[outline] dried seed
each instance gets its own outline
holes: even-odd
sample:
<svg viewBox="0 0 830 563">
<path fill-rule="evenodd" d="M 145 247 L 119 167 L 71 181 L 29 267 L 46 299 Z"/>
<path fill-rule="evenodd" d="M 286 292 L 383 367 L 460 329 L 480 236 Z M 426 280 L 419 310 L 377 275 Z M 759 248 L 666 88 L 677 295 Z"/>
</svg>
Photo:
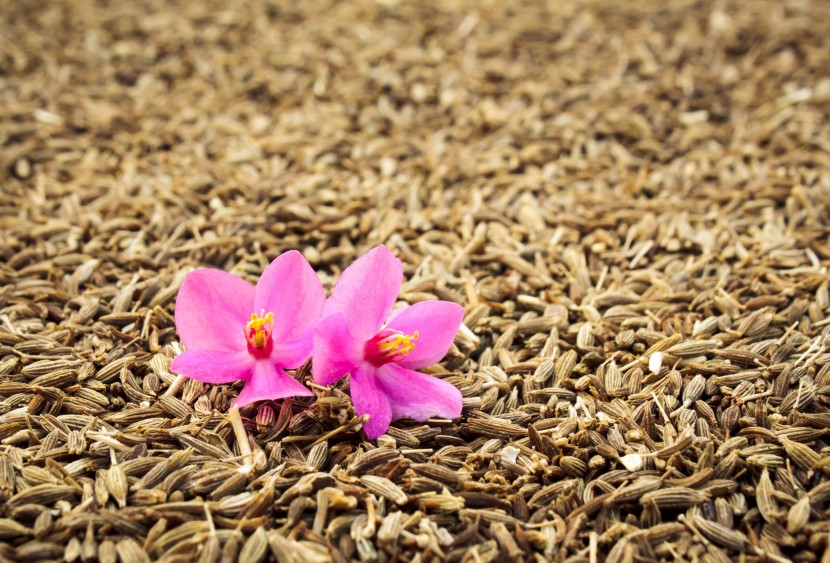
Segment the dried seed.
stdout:
<svg viewBox="0 0 830 563">
<path fill-rule="evenodd" d="M 758 509 L 766 522 L 775 522 L 780 515 L 777 503 L 774 499 L 773 494 L 774 488 L 770 479 L 768 470 L 765 468 L 762 472 L 761 476 L 756 487 L 756 494 Z"/>
<path fill-rule="evenodd" d="M 356 457 L 349 466 L 349 471 L 353 474 L 362 475 L 381 464 L 386 463 L 400 456 L 400 452 L 398 450 L 382 448 L 368 451 Z"/>
<path fill-rule="evenodd" d="M 809 496 L 805 495 L 797 502 L 790 507 L 787 518 L 787 531 L 790 533 L 795 533 L 801 530 L 803 530 L 809 521 L 811 509 Z"/>
<path fill-rule="evenodd" d="M 702 503 L 708 500 L 708 496 L 703 492 L 685 487 L 669 487 L 646 493 L 642 496 L 640 502 L 642 503 L 650 501 L 655 503 L 661 509 L 682 509 Z"/>
<path fill-rule="evenodd" d="M 737 530 L 731 529 L 718 523 L 700 518 L 695 516 L 694 521 L 695 528 L 697 529 L 712 542 L 721 547 L 742 553 L 746 550 L 748 543 L 746 536 L 741 532 Z"/>
<path fill-rule="evenodd" d="M 407 501 L 407 495 L 403 490 L 390 480 L 380 476 L 370 475 L 365 475 L 360 477 L 360 481 L 372 492 L 388 499 L 399 505 L 404 505 Z"/>
<path fill-rule="evenodd" d="M 259 563 L 264 559 L 268 549 L 268 539 L 263 528 L 257 528 L 244 544 L 239 555 L 239 561 L 246 563 Z"/>
<path fill-rule="evenodd" d="M 29 536 L 34 535 L 34 531 L 13 520 L 4 518 L 0 518 L 0 539 L 11 539 L 23 536 Z"/>
<path fill-rule="evenodd" d="M 71 498 L 79 492 L 73 487 L 54 484 L 43 484 L 31 487 L 20 492 L 13 496 L 7 501 L 7 505 L 11 508 L 25 504 L 32 504 L 49 505 L 59 500 L 65 500 Z"/>
<path fill-rule="evenodd" d="M 130 563 L 137 562 L 141 563 L 145 562 L 149 563 L 150 559 L 146 552 L 143 549 L 136 541 L 130 538 L 126 538 L 118 542 L 115 547 L 118 557 L 122 563 Z"/>
<path fill-rule="evenodd" d="M 126 499 L 128 491 L 128 483 L 127 476 L 123 468 L 119 465 L 113 465 L 106 473 L 104 482 L 108 491 L 116 501 L 121 508 L 126 507 Z"/>
<path fill-rule="evenodd" d="M 463 475 L 441 465 L 429 463 L 423 464 L 414 464 L 410 466 L 413 471 L 418 474 L 441 482 L 450 486 L 458 486 L 463 480 Z"/>
<path fill-rule="evenodd" d="M 789 458 L 799 467 L 805 470 L 809 470 L 815 467 L 818 463 L 820 459 L 820 455 L 806 445 L 793 441 L 781 435 L 780 440 Z"/>
</svg>

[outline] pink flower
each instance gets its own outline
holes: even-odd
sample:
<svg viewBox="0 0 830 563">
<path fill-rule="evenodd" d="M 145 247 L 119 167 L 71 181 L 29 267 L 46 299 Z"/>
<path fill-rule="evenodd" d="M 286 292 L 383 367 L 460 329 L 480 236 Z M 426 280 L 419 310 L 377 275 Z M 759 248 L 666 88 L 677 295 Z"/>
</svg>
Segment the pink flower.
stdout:
<svg viewBox="0 0 830 563">
<path fill-rule="evenodd" d="M 403 271 L 401 263 L 386 246 L 378 246 L 357 260 L 343 272 L 323 310 L 323 318 L 314 330 L 314 340 L 312 374 L 317 384 L 330 385 L 349 372 L 352 402 L 358 415 L 368 414 L 371 418 L 363 427 L 371 440 L 385 432 L 392 420 L 409 417 L 422 422 L 432 416 L 455 418 L 461 415 L 462 399 L 460 392 L 451 383 L 413 370 L 435 364 L 447 354 L 462 321 L 464 309 L 455 303 L 440 301 L 425 301 L 396 311 L 387 321 L 402 284 Z"/>
<path fill-rule="evenodd" d="M 325 301 L 325 292 L 319 279 L 303 256 L 298 251 L 290 251 L 279 256 L 265 269 L 256 287 L 240 278 L 220 270 L 208 269 L 195 270 L 187 275 L 178 294 L 175 309 L 176 327 L 186 351 L 173 360 L 170 370 L 204 382 L 218 384 L 245 379 L 245 385 L 235 401 L 235 407 L 261 400 L 272 400 L 292 396 L 312 396 L 312 392 L 286 373 L 284 369 L 296 368 L 308 360 L 312 347 L 312 330 L 322 311 Z"/>
</svg>

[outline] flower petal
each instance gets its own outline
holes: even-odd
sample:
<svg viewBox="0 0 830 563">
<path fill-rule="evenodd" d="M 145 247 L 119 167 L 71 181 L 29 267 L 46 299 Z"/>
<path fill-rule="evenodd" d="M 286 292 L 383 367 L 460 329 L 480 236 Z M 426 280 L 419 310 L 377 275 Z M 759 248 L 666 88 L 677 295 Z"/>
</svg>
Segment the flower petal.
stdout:
<svg viewBox="0 0 830 563">
<path fill-rule="evenodd" d="M 273 348 L 269 358 L 276 367 L 288 369 L 293 369 L 299 367 L 306 362 L 311 355 L 312 349 L 312 332 L 309 328 L 300 337 L 288 342 L 284 342 L 278 341 L 273 343 Z"/>
<path fill-rule="evenodd" d="M 446 354 L 450 348 L 464 316 L 464 308 L 455 303 L 444 301 L 423 301 L 415 304 L 402 310 L 393 317 L 387 327 L 410 335 L 418 331 L 418 339 L 414 341 L 415 347 L 402 361 L 398 362 L 400 366 L 412 369 L 422 368 L 439 362 Z"/>
<path fill-rule="evenodd" d="M 294 396 L 314 396 L 313 392 L 267 360 L 255 361 L 253 373 L 246 383 L 234 402 L 234 406 L 241 407 L 254 402 L 264 400 L 274 400 Z"/>
<path fill-rule="evenodd" d="M 170 367 L 171 371 L 205 383 L 220 384 L 227 383 L 237 380 L 246 379 L 251 375 L 254 364 L 253 358 L 246 352 L 233 352 L 214 350 L 189 350 L 180 354 L 173 359 Z"/>
<path fill-rule="evenodd" d="M 314 329 L 312 375 L 315 382 L 321 385 L 331 385 L 351 371 L 361 361 L 363 343 L 355 339 L 350 332 L 345 316 L 340 312 L 322 319 Z"/>
<path fill-rule="evenodd" d="M 298 337 L 319 319 L 326 299 L 325 291 L 319 278 L 303 256 L 296 249 L 282 254 L 266 267 L 257 285 L 253 311 L 258 313 L 262 310 L 274 313 L 274 328 L 272 334 L 275 343 L 292 340 Z"/>
<path fill-rule="evenodd" d="M 401 262 L 386 246 L 380 245 L 359 258 L 343 271 L 324 307 L 323 316 L 327 316 L 340 311 L 346 318 L 350 330 L 355 338 L 365 341 L 372 337 L 382 325 L 392 308 L 402 284 L 403 267 Z"/>
<path fill-rule="evenodd" d="M 452 419 L 460 417 L 462 408 L 462 397 L 460 391 L 449 382 L 393 364 L 386 364 L 377 370 L 377 381 L 388 399 L 391 406 L 393 420 L 408 417 L 418 421 L 424 421 L 431 417 L 435 416 Z"/>
<path fill-rule="evenodd" d="M 253 286 L 241 278 L 220 270 L 210 269 L 199 269 L 187 274 L 177 296 L 175 308 L 175 322 L 180 339 L 186 348 L 192 350 L 210 350 L 243 351 L 248 349 L 243 329 L 253 310 L 254 295 L 255 291 Z"/>
<path fill-rule="evenodd" d="M 368 414 L 370 418 L 362 427 L 369 439 L 375 439 L 387 430 L 392 419 L 392 412 L 389 401 L 381 388 L 375 374 L 376 370 L 370 365 L 362 362 L 352 373 L 350 379 L 350 392 L 355 411 L 359 415 Z"/>
</svg>

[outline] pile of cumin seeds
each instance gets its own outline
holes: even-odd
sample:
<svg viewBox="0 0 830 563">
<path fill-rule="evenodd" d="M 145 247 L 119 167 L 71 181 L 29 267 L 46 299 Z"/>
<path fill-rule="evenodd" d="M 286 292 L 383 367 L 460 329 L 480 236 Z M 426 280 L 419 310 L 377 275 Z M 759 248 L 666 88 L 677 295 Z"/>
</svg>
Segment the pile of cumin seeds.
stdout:
<svg viewBox="0 0 830 563">
<path fill-rule="evenodd" d="M 0 3 L 0 561 L 351 561 L 827 561 L 830 505 L 830 155 L 830 8 L 823 2 L 584 0 L 568 3 L 238 1 L 179 0 L 175 3 L 37 1 Z M 382 242 L 406 264 L 401 304 L 443 298 L 465 306 L 465 322 L 445 360 L 427 371 L 458 386 L 466 404 L 460 420 L 398 421 L 376 442 L 363 439 L 344 382 L 308 398 L 255 405 L 242 412 L 254 455 L 249 474 L 225 413 L 241 386 L 175 385 L 169 362 L 179 350 L 172 309 L 183 276 L 196 267 L 217 267 L 254 281 L 271 259 L 287 249 L 301 249 L 329 289 L 345 265 Z M 308 365 L 295 374 L 311 386 Z"/>
</svg>

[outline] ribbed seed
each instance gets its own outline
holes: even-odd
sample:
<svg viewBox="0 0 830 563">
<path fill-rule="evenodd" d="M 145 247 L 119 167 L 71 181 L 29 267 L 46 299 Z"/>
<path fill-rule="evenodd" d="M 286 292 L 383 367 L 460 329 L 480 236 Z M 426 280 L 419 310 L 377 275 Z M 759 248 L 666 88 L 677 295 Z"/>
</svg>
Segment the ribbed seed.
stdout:
<svg viewBox="0 0 830 563">
<path fill-rule="evenodd" d="M 704 502 L 709 498 L 706 494 L 697 490 L 684 487 L 669 487 L 644 494 L 641 498 L 641 503 L 648 501 L 653 501 L 660 509 L 678 509 L 687 508 Z"/>
<path fill-rule="evenodd" d="M 768 522 L 772 522 L 776 521 L 779 514 L 778 506 L 773 497 L 773 492 L 774 488 L 770 479 L 768 470 L 764 468 L 756 486 L 756 498 L 758 508 L 763 518 Z"/>
<path fill-rule="evenodd" d="M 141 546 L 132 538 L 128 538 L 118 542 L 116 546 L 116 551 L 121 563 L 150 563 L 150 558 Z"/>
<path fill-rule="evenodd" d="M 268 540 L 265 532 L 263 528 L 257 528 L 255 532 L 245 542 L 239 555 L 239 563 L 260 563 L 265 557 L 268 547 Z"/>
<path fill-rule="evenodd" d="M 364 475 L 359 480 L 372 492 L 388 499 L 399 505 L 404 505 L 407 501 L 407 495 L 400 487 L 385 477 L 370 475 Z"/>
<path fill-rule="evenodd" d="M 804 529 L 810 518 L 811 507 L 810 504 L 810 497 L 806 495 L 790 507 L 787 518 L 787 531 L 792 534 Z"/>
<path fill-rule="evenodd" d="M 128 483 L 127 476 L 122 466 L 118 465 L 113 465 L 106 473 L 105 480 L 106 488 L 121 508 L 125 507 L 129 487 Z"/>
<path fill-rule="evenodd" d="M 780 440 L 789 458 L 799 467 L 804 470 L 809 470 L 815 467 L 818 463 L 820 459 L 820 455 L 806 445 L 791 440 L 781 435 Z"/>
</svg>

